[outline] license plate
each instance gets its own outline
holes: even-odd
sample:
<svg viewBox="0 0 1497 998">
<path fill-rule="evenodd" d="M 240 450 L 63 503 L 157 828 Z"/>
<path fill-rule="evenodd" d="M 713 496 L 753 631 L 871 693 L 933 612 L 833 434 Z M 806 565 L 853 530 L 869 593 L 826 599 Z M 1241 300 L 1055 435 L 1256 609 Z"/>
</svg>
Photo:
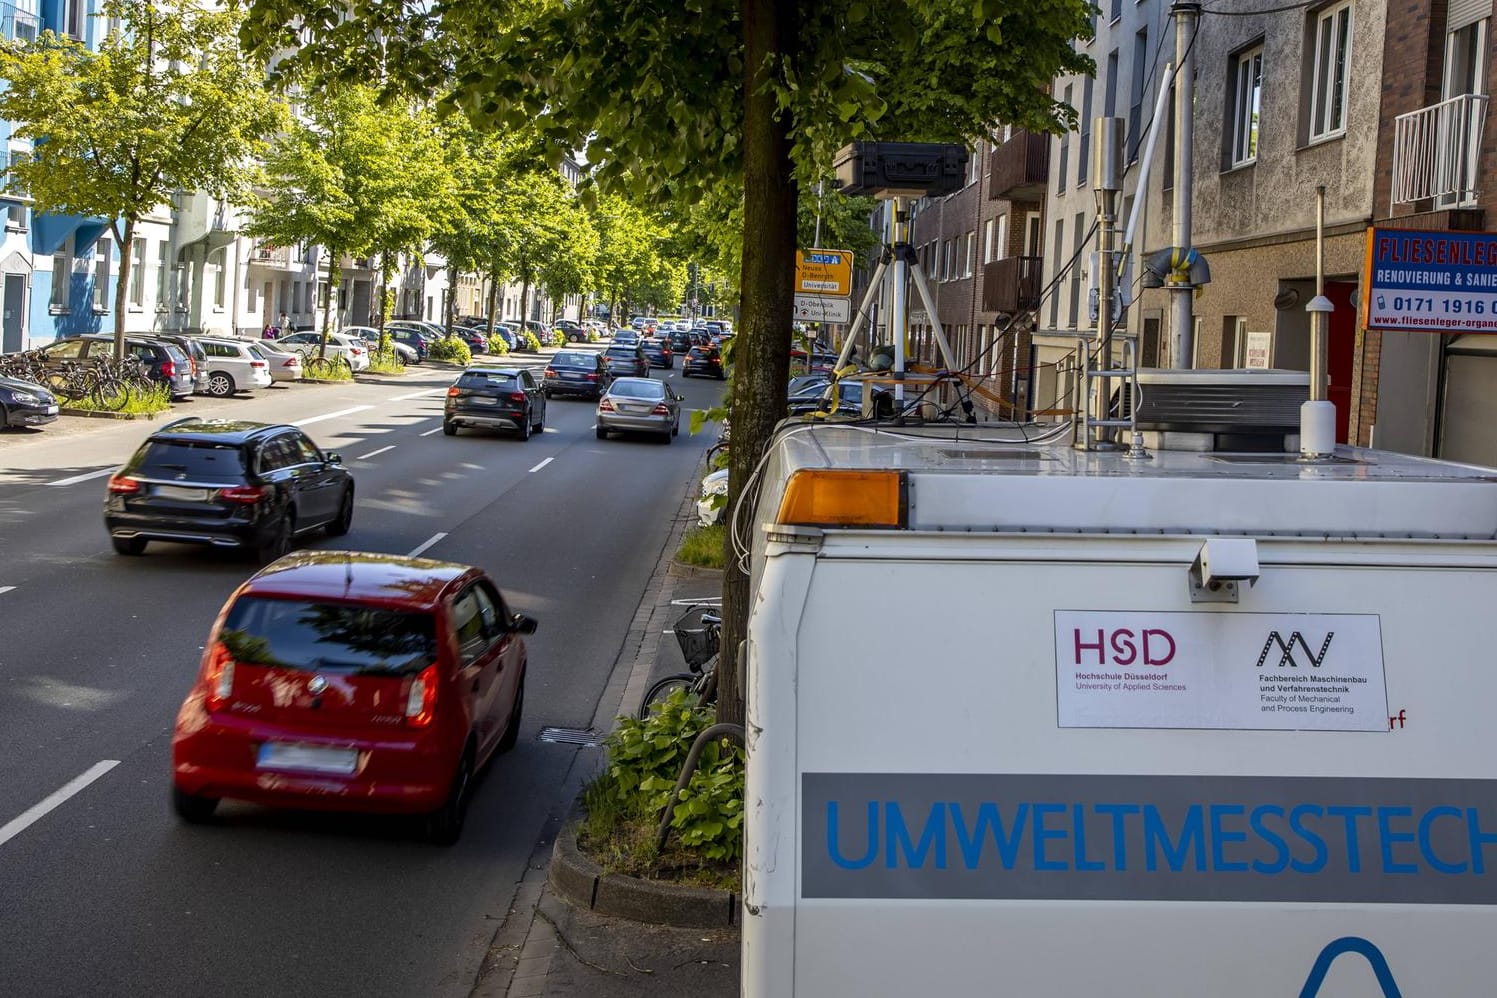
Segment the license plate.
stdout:
<svg viewBox="0 0 1497 998">
<path fill-rule="evenodd" d="M 357 750 L 332 748 L 293 743 L 265 742 L 259 749 L 257 764 L 259 768 L 350 775 L 357 769 Z"/>
<path fill-rule="evenodd" d="M 207 497 L 207 490 L 202 488 L 183 487 L 167 485 L 157 485 L 154 490 L 155 497 L 187 501 L 204 501 Z"/>
<path fill-rule="evenodd" d="M 568 380 L 580 380 L 584 377 L 582 374 L 574 372 L 564 372 L 563 377 Z"/>
<path fill-rule="evenodd" d="M 493 397 L 481 396 L 475 396 L 471 399 L 475 404 L 490 405 L 494 405 L 498 403 L 498 399 Z"/>
<path fill-rule="evenodd" d="M 50 405 L 46 407 L 45 412 L 48 415 L 57 415 L 59 412 L 59 405 Z"/>
</svg>

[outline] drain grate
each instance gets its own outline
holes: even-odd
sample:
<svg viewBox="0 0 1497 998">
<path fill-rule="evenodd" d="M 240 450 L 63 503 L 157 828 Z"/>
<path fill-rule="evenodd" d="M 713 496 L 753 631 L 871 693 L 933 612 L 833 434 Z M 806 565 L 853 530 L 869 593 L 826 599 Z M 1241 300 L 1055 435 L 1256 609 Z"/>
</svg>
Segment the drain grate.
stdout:
<svg viewBox="0 0 1497 998">
<path fill-rule="evenodd" d="M 576 745 L 586 747 L 596 747 L 598 743 L 597 733 L 590 729 L 582 729 L 562 727 L 543 727 L 539 734 L 539 740 L 545 742 Z"/>
</svg>

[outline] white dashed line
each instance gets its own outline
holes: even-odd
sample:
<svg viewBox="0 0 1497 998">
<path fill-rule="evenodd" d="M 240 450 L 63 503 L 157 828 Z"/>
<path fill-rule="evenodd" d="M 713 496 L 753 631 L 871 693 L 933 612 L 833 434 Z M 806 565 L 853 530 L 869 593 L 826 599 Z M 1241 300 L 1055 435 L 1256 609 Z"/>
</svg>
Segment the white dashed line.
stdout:
<svg viewBox="0 0 1497 998">
<path fill-rule="evenodd" d="M 416 558 L 449 535 L 445 532 L 439 532 L 417 547 L 408 553 L 407 557 Z"/>
<path fill-rule="evenodd" d="M 551 463 L 555 459 L 552 457 L 548 457 L 535 466 L 528 470 L 531 474 L 541 470 Z"/>
<path fill-rule="evenodd" d="M 392 397 L 389 401 L 402 401 L 431 396 L 446 392 L 447 388 L 444 387 L 416 392 Z"/>
<path fill-rule="evenodd" d="M 389 445 L 358 457 L 356 460 L 364 460 L 372 458 L 393 449 L 397 445 Z"/>
<path fill-rule="evenodd" d="M 102 760 L 65 785 L 0 828 L 0 845 L 4 844 L 92 783 L 119 764 L 119 760 Z"/>
<path fill-rule="evenodd" d="M 113 474 L 115 469 L 111 468 L 102 470 L 73 476 L 48 483 L 50 486 L 66 486 L 102 477 Z"/>
<path fill-rule="evenodd" d="M 420 437 L 424 437 L 429 436 L 441 431 L 442 427 L 439 426 L 430 430 L 423 432 L 419 434 Z"/>
<path fill-rule="evenodd" d="M 0 586 L 0 595 L 16 590 L 16 586 Z"/>
<path fill-rule="evenodd" d="M 361 405 L 333 412 L 296 421 L 291 424 L 298 427 L 312 424 L 375 408 L 371 405 Z"/>
</svg>

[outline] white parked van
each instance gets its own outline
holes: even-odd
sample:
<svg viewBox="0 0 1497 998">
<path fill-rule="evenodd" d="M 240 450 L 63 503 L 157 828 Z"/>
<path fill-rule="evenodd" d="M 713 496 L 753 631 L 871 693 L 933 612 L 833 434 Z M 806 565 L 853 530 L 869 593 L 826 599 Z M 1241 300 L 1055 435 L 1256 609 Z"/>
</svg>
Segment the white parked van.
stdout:
<svg viewBox="0 0 1497 998">
<path fill-rule="evenodd" d="M 742 991 L 747 997 L 992 995 L 1246 998 L 1367 995 L 1488 996 L 1497 986 L 1497 730 L 1487 709 L 1497 700 L 1497 471 L 1350 448 L 1308 464 L 1293 454 L 1155 450 L 1146 457 L 1071 449 L 1070 434 L 1040 442 L 1014 428 L 805 425 L 782 429 L 769 450 L 753 520 L 753 596 L 746 657 L 749 696 Z"/>
</svg>

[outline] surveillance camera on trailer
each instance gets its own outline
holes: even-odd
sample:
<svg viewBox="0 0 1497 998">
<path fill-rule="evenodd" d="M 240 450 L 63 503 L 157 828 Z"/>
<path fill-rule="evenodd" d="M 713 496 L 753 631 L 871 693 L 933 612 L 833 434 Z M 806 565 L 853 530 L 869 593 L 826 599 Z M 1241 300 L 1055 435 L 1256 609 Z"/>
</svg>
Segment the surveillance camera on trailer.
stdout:
<svg viewBox="0 0 1497 998">
<path fill-rule="evenodd" d="M 887 199 L 903 197 L 945 196 L 962 189 L 969 154 L 963 145 L 947 143 L 875 142 L 854 142 L 838 152 L 834 165 L 841 193 Z"/>
</svg>

